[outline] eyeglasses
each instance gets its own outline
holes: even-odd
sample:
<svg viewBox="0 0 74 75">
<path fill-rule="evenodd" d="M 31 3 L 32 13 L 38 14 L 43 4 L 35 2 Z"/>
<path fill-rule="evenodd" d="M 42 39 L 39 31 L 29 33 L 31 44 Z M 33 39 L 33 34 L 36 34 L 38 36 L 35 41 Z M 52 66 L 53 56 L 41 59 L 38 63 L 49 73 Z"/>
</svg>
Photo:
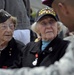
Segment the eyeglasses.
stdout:
<svg viewBox="0 0 74 75">
<path fill-rule="evenodd" d="M 9 24 L 10 25 L 2 23 L 0 26 L 1 29 L 4 30 L 8 28 L 8 27 L 12 30 L 14 30 L 15 26 L 13 23 Z"/>
</svg>

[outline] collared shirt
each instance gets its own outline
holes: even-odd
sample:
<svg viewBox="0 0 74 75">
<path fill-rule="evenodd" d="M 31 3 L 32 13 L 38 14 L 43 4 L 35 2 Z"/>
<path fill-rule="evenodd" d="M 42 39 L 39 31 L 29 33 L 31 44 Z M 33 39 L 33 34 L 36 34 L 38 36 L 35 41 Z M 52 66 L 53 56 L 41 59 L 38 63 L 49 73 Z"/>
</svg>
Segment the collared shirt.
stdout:
<svg viewBox="0 0 74 75">
<path fill-rule="evenodd" d="M 51 41 L 46 41 L 42 40 L 42 45 L 41 50 L 43 51 L 47 46 L 50 42 Z"/>
</svg>

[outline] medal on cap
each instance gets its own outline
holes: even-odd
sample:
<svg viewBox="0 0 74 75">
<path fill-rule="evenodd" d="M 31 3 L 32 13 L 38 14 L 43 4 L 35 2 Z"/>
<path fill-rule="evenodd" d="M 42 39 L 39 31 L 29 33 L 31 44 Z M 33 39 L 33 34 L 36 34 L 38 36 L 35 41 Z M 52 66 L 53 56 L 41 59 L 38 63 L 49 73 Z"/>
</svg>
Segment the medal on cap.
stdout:
<svg viewBox="0 0 74 75">
<path fill-rule="evenodd" d="M 35 57 L 36 57 L 34 61 L 32 63 L 35 67 L 37 64 L 38 58 L 38 54 L 36 52 Z"/>
</svg>

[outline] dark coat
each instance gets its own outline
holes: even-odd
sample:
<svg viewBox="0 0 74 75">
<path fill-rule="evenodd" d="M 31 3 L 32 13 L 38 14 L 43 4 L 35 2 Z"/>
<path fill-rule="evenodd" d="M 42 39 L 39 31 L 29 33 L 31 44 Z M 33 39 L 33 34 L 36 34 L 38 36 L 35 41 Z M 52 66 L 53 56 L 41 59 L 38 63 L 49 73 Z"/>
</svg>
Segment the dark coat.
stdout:
<svg viewBox="0 0 74 75">
<path fill-rule="evenodd" d="M 1 51 L 0 56 L 0 68 L 20 68 L 21 67 L 21 63 L 22 59 L 21 61 L 22 57 L 22 49 L 25 45 L 19 41 L 16 40 L 12 38 L 10 42 L 9 42 L 7 47 L 3 50 Z"/>
<path fill-rule="evenodd" d="M 59 60 L 64 54 L 67 47 L 69 43 L 69 41 L 66 41 L 61 39 L 57 37 L 53 40 L 52 40 L 50 44 L 48 44 L 48 45 L 43 52 L 42 50 L 41 52 L 41 45 L 42 45 L 41 41 L 37 42 L 32 42 L 28 44 L 27 45 L 24 50 L 23 59 L 23 63 L 22 63 L 24 67 L 31 67 L 32 68 L 36 66 L 44 66 L 48 67 L 49 65 L 54 63 L 54 62 Z M 37 60 L 37 65 L 32 64 L 35 63 L 33 62 Z M 36 54 L 38 54 L 38 58 L 36 58 Z"/>
</svg>

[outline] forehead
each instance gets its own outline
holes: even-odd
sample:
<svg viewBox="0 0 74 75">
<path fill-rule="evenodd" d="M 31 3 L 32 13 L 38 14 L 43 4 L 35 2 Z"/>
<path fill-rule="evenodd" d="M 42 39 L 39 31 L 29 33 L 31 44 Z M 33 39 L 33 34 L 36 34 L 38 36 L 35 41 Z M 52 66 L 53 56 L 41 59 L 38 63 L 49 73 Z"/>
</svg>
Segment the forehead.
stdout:
<svg viewBox="0 0 74 75">
<path fill-rule="evenodd" d="M 51 21 L 51 19 L 55 20 L 53 16 L 46 16 L 48 15 L 44 16 L 39 20 L 39 22 L 46 19 L 50 19 Z"/>
</svg>

